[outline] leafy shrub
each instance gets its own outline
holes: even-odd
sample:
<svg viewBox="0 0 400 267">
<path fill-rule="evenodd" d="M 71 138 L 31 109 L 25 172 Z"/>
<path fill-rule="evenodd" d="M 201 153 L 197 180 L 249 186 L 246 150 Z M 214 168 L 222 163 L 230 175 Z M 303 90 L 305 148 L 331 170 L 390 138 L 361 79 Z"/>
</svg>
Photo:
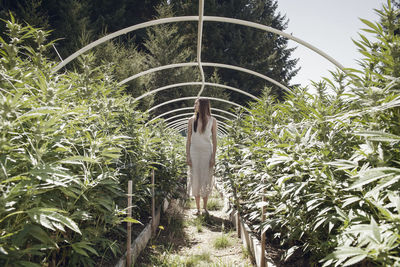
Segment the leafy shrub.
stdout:
<svg viewBox="0 0 400 267">
<path fill-rule="evenodd" d="M 52 69 L 56 64 L 44 57 L 43 52 L 53 43 L 46 41 L 48 33 L 28 26 L 21 26 L 13 20 L 6 22 L 8 40 L 1 39 L 0 80 L 0 193 L 0 266 L 40 266 L 45 265 L 58 266 L 93 266 L 102 258 L 112 258 L 122 254 L 116 242 L 124 238 L 123 222 L 126 218 L 126 186 L 129 179 L 134 179 L 133 216 L 139 220 L 147 220 L 150 203 L 150 168 L 156 168 L 158 201 L 176 191 L 183 169 L 183 159 L 177 145 L 183 147 L 181 138 L 165 130 L 162 125 L 144 126 L 146 115 L 135 110 L 132 97 L 126 95 L 113 79 L 109 66 L 94 66 L 95 58 L 90 54 L 81 57 L 78 72 L 53 73 Z"/>
<path fill-rule="evenodd" d="M 229 136 L 221 147 L 217 171 L 230 195 L 240 210 L 243 217 L 251 223 L 254 231 L 267 231 L 277 239 L 286 250 L 286 261 L 297 249 L 310 258 L 310 264 L 339 265 L 345 266 L 360 263 L 388 266 L 396 266 L 400 264 L 399 214 L 400 210 L 399 182 L 400 101 L 399 58 L 400 37 L 394 33 L 399 27 L 398 10 L 393 10 L 389 1 L 378 13 L 381 17 L 380 24 L 362 20 L 368 27 L 366 31 L 374 33 L 377 38 L 372 42 L 360 33 L 361 41 L 354 41 L 364 58 L 360 62 L 363 71 L 349 69 L 347 75 L 332 72 L 333 77 L 314 84 L 318 95 L 311 95 L 303 88 L 296 88 L 286 97 L 284 102 L 279 102 L 269 95 L 267 89 L 262 100 L 253 104 L 249 114 L 244 113 L 233 124 Z M 261 207 L 266 207 L 266 221 L 261 224 Z"/>
</svg>

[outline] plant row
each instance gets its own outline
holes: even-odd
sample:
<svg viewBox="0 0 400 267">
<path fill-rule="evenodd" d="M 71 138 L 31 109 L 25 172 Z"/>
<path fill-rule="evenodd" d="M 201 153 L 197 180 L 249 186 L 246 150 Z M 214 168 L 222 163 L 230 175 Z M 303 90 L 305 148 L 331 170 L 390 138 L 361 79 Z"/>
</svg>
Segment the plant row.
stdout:
<svg viewBox="0 0 400 267">
<path fill-rule="evenodd" d="M 76 70 L 54 73 L 51 69 L 56 65 L 44 56 L 44 52 L 52 46 L 52 42 L 47 41 L 48 32 L 17 24 L 13 19 L 6 22 L 7 38 L 0 40 L 0 201 L 0 266 L 98 266 L 106 262 L 111 262 L 123 252 L 119 242 L 125 240 L 125 222 L 146 222 L 150 213 L 151 197 L 150 172 L 155 168 L 157 201 L 172 195 L 180 184 L 184 166 L 181 138 L 158 124 L 145 126 L 146 114 L 136 110 L 132 98 L 124 93 L 124 89 L 118 86 L 112 75 L 112 66 L 95 66 L 95 57 L 91 53 L 82 57 Z M 126 214 L 126 197 L 128 180 L 133 180 L 133 216 L 128 218 Z"/>
<path fill-rule="evenodd" d="M 266 231 L 268 237 L 279 243 L 286 252 L 282 260 L 290 261 L 294 254 L 308 259 L 310 266 L 347 266 L 357 264 L 364 266 L 400 266 L 400 101 L 400 60 L 399 11 L 392 8 L 390 2 L 378 11 L 380 22 L 375 23 L 364 20 L 366 31 L 374 35 L 376 39 L 370 40 L 360 33 L 361 41 L 354 41 L 362 55 L 360 62 L 361 70 L 348 69 L 346 75 L 342 72 L 332 72 L 332 78 L 312 84 L 318 93 L 312 95 L 307 92 L 307 88 L 297 88 L 287 94 L 284 101 L 275 100 L 267 91 L 261 101 L 254 103 L 248 111 L 243 111 L 233 124 L 229 136 L 219 148 L 219 161 L 217 172 L 242 216 L 251 224 L 254 232 Z M 266 209 L 266 220 L 261 223 L 261 208 Z"/>
</svg>

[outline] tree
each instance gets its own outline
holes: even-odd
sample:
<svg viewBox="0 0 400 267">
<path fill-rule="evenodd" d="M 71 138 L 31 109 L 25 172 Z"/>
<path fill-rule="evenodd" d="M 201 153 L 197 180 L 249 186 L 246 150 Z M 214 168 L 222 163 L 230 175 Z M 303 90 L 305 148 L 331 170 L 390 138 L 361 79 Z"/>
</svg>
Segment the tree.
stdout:
<svg viewBox="0 0 400 267">
<path fill-rule="evenodd" d="M 139 51 L 132 41 L 126 43 L 117 41 L 110 41 L 95 48 L 96 65 L 112 65 L 112 73 L 116 81 L 120 82 L 125 79 L 144 70 L 145 68 L 146 54 Z M 149 81 L 149 76 L 143 76 L 125 84 L 125 91 L 133 97 L 138 97 L 146 92 L 146 85 Z M 139 109 L 144 110 L 148 108 L 150 99 L 146 99 L 140 102 Z"/>
<path fill-rule="evenodd" d="M 179 32 L 179 28 L 177 24 L 170 24 L 166 25 L 160 25 L 147 29 L 147 38 L 144 45 L 148 53 L 146 69 L 162 66 L 175 63 L 189 62 L 193 61 L 193 49 L 186 46 L 188 36 L 184 35 Z M 160 71 L 153 74 L 147 86 L 150 90 L 177 83 L 201 81 L 198 69 L 193 67 L 186 67 Z M 196 96 L 200 88 L 197 86 L 184 86 L 171 89 L 159 92 L 154 96 L 152 105 L 156 105 L 166 101 L 187 96 Z M 173 102 L 167 106 L 163 106 L 156 111 L 157 114 L 176 108 L 192 106 L 194 101 Z M 158 14 L 157 18 L 172 17 L 173 15 L 172 7 L 165 2 L 156 8 Z M 223 90 L 219 89 L 219 96 L 225 97 Z"/>
<path fill-rule="evenodd" d="M 397 13 L 396 18 L 397 22 L 398 22 L 400 21 L 400 0 L 393 0 L 394 10 L 397 10 Z M 394 32 L 396 36 L 397 35 L 400 35 L 400 23 L 399 23 L 397 23 L 397 27 Z"/>
<path fill-rule="evenodd" d="M 284 37 L 247 27 L 225 23 L 204 22 L 202 60 L 241 66 L 264 74 L 288 86 L 291 79 L 298 71 L 296 67 L 297 59 L 291 59 L 291 55 L 294 49 L 286 47 L 288 40 Z M 277 5 L 277 0 L 211 0 L 206 2 L 204 14 L 212 16 L 222 16 L 246 20 L 270 26 L 279 30 L 283 30 L 288 26 L 286 17 L 276 13 Z M 219 73 L 222 80 L 233 86 L 240 88 L 259 97 L 264 86 L 271 86 L 277 95 L 282 95 L 281 89 L 273 85 L 255 77 L 229 70 L 221 69 Z M 177 15 L 195 15 L 198 11 L 197 3 L 187 0 L 171 0 Z M 181 30 L 194 38 L 189 39 L 188 46 L 196 47 L 197 24 L 188 24 Z M 231 93 L 231 98 L 237 102 L 244 104 L 245 100 L 239 95 Z"/>
<path fill-rule="evenodd" d="M 393 0 L 394 7 L 395 6 L 398 10 L 400 7 L 400 1 L 398 0 Z"/>
<path fill-rule="evenodd" d="M 55 45 L 63 58 L 68 56 L 89 42 L 93 41 L 108 33 L 130 26 L 153 19 L 155 12 L 154 6 L 161 2 L 161 0 L 122 0 L 118 1 L 102 0 L 67 0 L 63 1 L 55 0 L 0 0 L 0 19 L 9 19 L 9 12 L 13 13 L 15 18 L 20 21 L 24 21 L 35 27 L 40 27 L 46 30 L 53 30 L 52 34 L 50 38 L 55 39 L 61 39 Z M 143 49 L 142 43 L 146 33 L 143 29 L 142 31 L 137 32 L 123 36 L 119 39 L 126 43 L 132 41 Z M 57 57 L 56 53 L 50 49 L 53 58 Z M 0 36 L 4 37 L 4 29 L 1 28 Z"/>
<path fill-rule="evenodd" d="M 18 0 L 14 1 L 7 1 L 1 2 L 1 10 L 0 17 L 4 19 L 8 19 L 7 12 L 13 13 L 17 20 L 24 21 L 32 26 L 43 28 L 45 30 L 52 30 L 51 39 L 59 39 L 56 45 L 58 50 L 63 58 L 67 57 L 82 46 L 82 37 L 91 33 L 89 15 L 91 8 L 91 4 L 89 0 L 67 0 L 63 1 L 51 0 Z M 53 57 L 58 56 L 52 49 Z"/>
<path fill-rule="evenodd" d="M 0 18 L 2 19 L 9 20 L 10 18 L 9 12 L 13 15 L 13 17 L 21 20 L 35 27 L 40 27 L 45 29 L 49 29 L 49 18 L 47 10 L 43 9 L 42 0 L 17 0 L 19 1 L 11 0 L 2 0 L 0 3 Z M 0 23 L 0 36 L 5 37 L 5 32 L 4 23 Z"/>
</svg>

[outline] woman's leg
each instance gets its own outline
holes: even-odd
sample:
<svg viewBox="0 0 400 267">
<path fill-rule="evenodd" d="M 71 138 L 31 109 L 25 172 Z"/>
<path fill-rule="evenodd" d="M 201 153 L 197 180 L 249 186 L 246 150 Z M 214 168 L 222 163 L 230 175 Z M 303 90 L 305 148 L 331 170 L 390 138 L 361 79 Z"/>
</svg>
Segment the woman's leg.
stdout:
<svg viewBox="0 0 400 267">
<path fill-rule="evenodd" d="M 203 197 L 203 206 L 204 210 L 208 211 L 207 210 L 207 205 L 208 197 Z"/>
<path fill-rule="evenodd" d="M 196 205 L 198 213 L 199 211 L 200 213 L 200 196 L 195 196 Z"/>
</svg>

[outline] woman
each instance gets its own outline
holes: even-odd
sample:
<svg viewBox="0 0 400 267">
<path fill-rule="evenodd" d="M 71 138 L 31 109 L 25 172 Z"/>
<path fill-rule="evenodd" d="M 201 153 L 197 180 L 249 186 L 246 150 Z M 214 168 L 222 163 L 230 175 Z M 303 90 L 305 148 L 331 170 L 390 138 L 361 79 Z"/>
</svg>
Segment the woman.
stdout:
<svg viewBox="0 0 400 267">
<path fill-rule="evenodd" d="M 188 125 L 186 149 L 187 157 L 187 163 L 190 167 L 190 171 L 189 190 L 191 186 L 193 196 L 195 197 L 198 216 L 200 213 L 200 197 L 203 197 L 203 207 L 207 215 L 207 203 L 208 197 L 212 190 L 213 182 L 213 169 L 215 164 L 215 160 L 217 141 L 216 137 L 217 127 L 217 123 L 215 118 L 211 116 L 210 103 L 208 99 L 196 99 L 194 106 L 195 113 L 193 117 L 189 119 Z"/>
</svg>

